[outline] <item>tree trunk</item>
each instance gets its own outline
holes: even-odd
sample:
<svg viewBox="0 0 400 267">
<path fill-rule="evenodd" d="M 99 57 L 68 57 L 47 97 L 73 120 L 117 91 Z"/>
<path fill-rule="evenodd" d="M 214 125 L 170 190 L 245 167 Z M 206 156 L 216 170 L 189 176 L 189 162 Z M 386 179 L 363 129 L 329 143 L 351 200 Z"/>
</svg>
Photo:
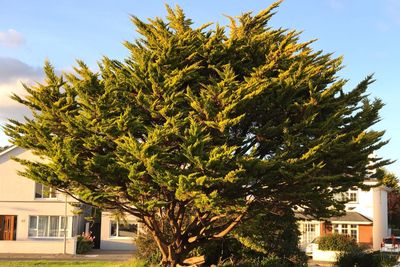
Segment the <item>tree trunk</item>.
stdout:
<svg viewBox="0 0 400 267">
<path fill-rule="evenodd" d="M 168 253 L 167 255 L 163 255 L 162 264 L 162 266 L 169 267 L 175 267 L 179 264 L 180 264 L 181 255 L 176 254 L 172 249 L 169 249 Z"/>
</svg>

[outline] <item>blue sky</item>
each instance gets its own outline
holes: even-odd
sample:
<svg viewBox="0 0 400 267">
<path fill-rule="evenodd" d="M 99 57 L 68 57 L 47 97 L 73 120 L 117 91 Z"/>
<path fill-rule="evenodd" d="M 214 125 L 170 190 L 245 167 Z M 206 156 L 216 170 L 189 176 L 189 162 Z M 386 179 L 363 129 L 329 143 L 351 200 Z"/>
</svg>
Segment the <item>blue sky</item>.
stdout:
<svg viewBox="0 0 400 267">
<path fill-rule="evenodd" d="M 43 0 L 29 1 L 16 0 L 8 1 L 2 0 L 0 12 L 0 124 L 4 123 L 6 118 L 20 118 L 24 113 L 23 109 L 10 101 L 8 95 L 12 92 L 22 93 L 20 81 L 27 82 L 41 81 L 42 75 L 41 68 L 45 59 L 49 59 L 58 70 L 68 71 L 74 66 L 76 59 L 81 59 L 95 69 L 97 60 L 106 55 L 111 58 L 122 59 L 128 53 L 121 43 L 125 40 L 133 40 L 138 37 L 128 15 L 133 14 L 143 19 L 157 16 L 164 17 L 166 12 L 163 4 L 180 5 L 197 26 L 207 22 L 218 22 L 225 25 L 228 21 L 222 14 L 237 15 L 249 11 L 257 12 L 269 6 L 273 1 L 238 0 L 166 1 L 153 0 L 149 1 L 119 0 L 120 1 L 90 0 L 82 1 L 78 0 L 60 1 Z M 385 138 L 392 141 L 378 152 L 379 156 L 392 159 L 400 159 L 400 126 L 396 118 L 400 115 L 400 93 L 398 80 L 400 76 L 400 0 L 327 0 L 311 1 L 285 0 L 271 21 L 271 26 L 295 29 L 303 31 L 301 37 L 303 41 L 317 38 L 319 40 L 313 44 L 314 48 L 334 53 L 335 56 L 343 55 L 345 68 L 340 73 L 341 77 L 349 79 L 347 87 L 351 88 L 367 75 L 373 73 L 377 81 L 370 87 L 371 97 L 380 97 L 386 105 L 381 112 L 382 121 L 373 128 L 386 131 Z M 400 176 L 400 161 L 387 168 Z M 7 138 L 0 131 L 0 146 L 7 144 Z"/>
</svg>

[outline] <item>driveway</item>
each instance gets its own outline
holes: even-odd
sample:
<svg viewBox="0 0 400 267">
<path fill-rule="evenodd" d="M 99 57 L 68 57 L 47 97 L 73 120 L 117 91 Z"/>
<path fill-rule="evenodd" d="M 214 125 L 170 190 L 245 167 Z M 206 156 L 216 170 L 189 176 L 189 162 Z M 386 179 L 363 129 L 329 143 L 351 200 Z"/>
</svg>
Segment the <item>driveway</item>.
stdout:
<svg viewBox="0 0 400 267">
<path fill-rule="evenodd" d="M 308 262 L 308 266 L 311 267 L 332 267 L 336 266 L 334 264 L 329 262 L 325 262 L 317 261 L 309 260 Z"/>
</svg>

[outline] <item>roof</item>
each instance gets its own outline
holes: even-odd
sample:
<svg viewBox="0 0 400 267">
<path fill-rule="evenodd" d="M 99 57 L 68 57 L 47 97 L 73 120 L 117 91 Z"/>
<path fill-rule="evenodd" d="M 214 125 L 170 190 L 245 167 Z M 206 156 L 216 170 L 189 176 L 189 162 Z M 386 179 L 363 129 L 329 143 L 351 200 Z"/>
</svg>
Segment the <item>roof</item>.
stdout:
<svg viewBox="0 0 400 267">
<path fill-rule="evenodd" d="M 0 152 L 0 157 L 17 148 L 17 146 L 15 145 L 13 145 L 11 146 L 4 150 L 5 151 Z"/>
<path fill-rule="evenodd" d="M 0 164 L 5 162 L 9 160 L 11 160 L 12 157 L 17 156 L 25 150 L 19 147 L 14 145 L 1 152 L 0 153 Z"/>
<path fill-rule="evenodd" d="M 345 215 L 341 216 L 335 216 L 328 219 L 329 221 L 334 222 L 348 222 L 367 223 L 372 223 L 372 220 L 361 214 L 357 212 L 353 211 L 347 211 Z"/>
<path fill-rule="evenodd" d="M 347 211 L 345 215 L 339 216 L 335 216 L 328 218 L 320 219 L 320 220 L 329 221 L 333 223 L 338 223 L 359 224 L 372 224 L 372 220 L 365 216 L 357 212 L 353 211 Z M 295 215 L 296 219 L 301 220 L 318 220 L 318 219 L 310 215 L 307 215 L 302 213 L 296 212 Z"/>
</svg>

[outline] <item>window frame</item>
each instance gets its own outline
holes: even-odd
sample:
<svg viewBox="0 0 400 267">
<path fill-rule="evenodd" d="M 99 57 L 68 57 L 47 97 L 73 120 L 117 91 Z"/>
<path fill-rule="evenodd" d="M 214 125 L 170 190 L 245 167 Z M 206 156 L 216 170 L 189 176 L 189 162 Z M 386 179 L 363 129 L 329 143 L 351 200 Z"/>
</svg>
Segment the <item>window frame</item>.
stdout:
<svg viewBox="0 0 400 267">
<path fill-rule="evenodd" d="M 347 223 L 335 223 L 331 226 L 333 226 L 332 232 L 334 233 L 343 234 L 348 236 L 352 238 L 357 242 L 359 241 L 359 225 L 355 224 Z M 356 234 L 354 236 L 353 233 L 354 230 Z"/>
<path fill-rule="evenodd" d="M 37 200 L 53 200 L 57 199 L 57 190 L 53 187 L 48 186 L 37 182 L 35 182 L 34 199 Z M 48 190 L 49 194 L 48 192 L 49 196 L 47 197 L 45 197 L 43 192 L 47 192 L 44 190 Z M 36 196 L 38 195 L 37 189 L 39 185 L 40 187 L 40 197 Z"/>
<path fill-rule="evenodd" d="M 69 216 L 66 217 L 61 215 L 29 215 L 28 224 L 28 238 L 31 239 L 60 239 L 64 238 L 64 227 L 66 223 L 65 231 L 66 237 L 70 237 L 69 223 L 71 217 Z M 39 223 L 40 217 L 45 218 L 47 218 L 46 235 L 44 236 L 39 236 Z M 57 236 L 50 236 L 50 232 L 55 230 L 51 228 L 51 220 L 52 216 L 54 219 L 54 217 L 58 218 Z M 32 218 L 36 218 L 36 226 L 35 228 L 31 227 L 31 220 Z M 31 235 L 31 230 L 36 231 L 36 235 Z"/>
<path fill-rule="evenodd" d="M 121 223 L 115 220 L 110 220 L 109 227 L 109 238 L 112 239 L 123 239 L 130 240 L 136 238 L 136 237 L 139 233 L 139 224 L 137 221 L 131 220 L 126 221 L 126 224 L 135 224 L 136 226 L 136 233 L 134 233 L 134 236 L 130 237 L 128 236 L 122 237 L 118 235 L 119 233 L 119 229 L 120 225 L 122 225 L 125 223 Z M 112 235 L 112 225 L 115 224 L 116 226 L 116 235 Z"/>
<path fill-rule="evenodd" d="M 359 190 L 357 189 L 351 189 L 347 191 L 347 196 L 348 202 L 346 203 L 353 204 L 357 204 L 359 201 Z M 352 195 L 356 196 L 355 197 L 355 200 L 352 200 Z"/>
</svg>

